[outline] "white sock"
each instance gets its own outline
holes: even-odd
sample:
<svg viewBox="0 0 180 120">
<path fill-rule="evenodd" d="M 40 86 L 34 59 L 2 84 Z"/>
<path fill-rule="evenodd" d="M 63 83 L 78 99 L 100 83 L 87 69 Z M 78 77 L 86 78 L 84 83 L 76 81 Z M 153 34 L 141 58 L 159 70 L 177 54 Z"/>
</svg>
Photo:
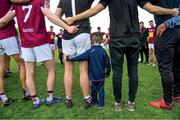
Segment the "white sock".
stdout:
<svg viewBox="0 0 180 120">
<path fill-rule="evenodd" d="M 25 96 L 30 96 L 29 90 L 27 89 L 25 89 Z"/>
<path fill-rule="evenodd" d="M 2 101 L 3 102 L 4 102 L 9 99 L 7 97 L 4 93 L 3 95 L 0 95 L 0 97 Z"/>
<path fill-rule="evenodd" d="M 34 97 L 36 98 L 33 98 L 33 104 L 39 104 L 40 102 L 39 98 L 38 97 Z"/>
<path fill-rule="evenodd" d="M 90 95 L 86 96 L 85 95 L 84 99 L 89 99 L 90 97 Z"/>
<path fill-rule="evenodd" d="M 46 99 L 48 101 L 52 101 L 53 99 L 53 93 L 48 93 L 48 95 Z"/>
<path fill-rule="evenodd" d="M 66 99 L 70 100 L 71 98 L 72 100 L 72 97 L 66 96 Z"/>
</svg>

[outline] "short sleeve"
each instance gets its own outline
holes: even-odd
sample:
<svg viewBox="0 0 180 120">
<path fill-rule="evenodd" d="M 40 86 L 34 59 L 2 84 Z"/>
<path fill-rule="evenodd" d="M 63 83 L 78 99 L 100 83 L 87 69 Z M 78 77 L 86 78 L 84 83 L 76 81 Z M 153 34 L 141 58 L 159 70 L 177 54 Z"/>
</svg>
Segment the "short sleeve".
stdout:
<svg viewBox="0 0 180 120">
<path fill-rule="evenodd" d="M 17 5 L 16 4 L 12 4 L 11 7 L 11 11 L 14 10 L 16 11 L 17 9 Z"/>
<path fill-rule="evenodd" d="M 158 0 L 137 0 L 138 5 L 142 8 L 143 8 L 145 4 L 150 3 L 155 5 Z"/>
<path fill-rule="evenodd" d="M 41 7 L 48 8 L 50 8 L 50 1 L 48 0 L 41 0 Z"/>
<path fill-rule="evenodd" d="M 64 0 L 60 0 L 58 5 L 57 8 L 63 8 L 63 3 L 62 5 L 63 1 Z"/>
<path fill-rule="evenodd" d="M 105 9 L 107 7 L 110 1 L 111 0 L 100 0 L 99 3 L 100 5 L 101 3 L 104 7 Z"/>
</svg>

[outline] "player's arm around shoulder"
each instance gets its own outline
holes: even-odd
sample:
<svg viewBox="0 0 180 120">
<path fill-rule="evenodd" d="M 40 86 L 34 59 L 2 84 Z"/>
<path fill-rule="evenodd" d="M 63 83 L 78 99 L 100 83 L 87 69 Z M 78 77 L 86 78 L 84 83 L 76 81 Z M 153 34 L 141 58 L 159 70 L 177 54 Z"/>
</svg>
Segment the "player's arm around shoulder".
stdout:
<svg viewBox="0 0 180 120">
<path fill-rule="evenodd" d="M 49 19 L 48 20 L 57 25 L 60 27 L 61 27 L 67 30 L 68 32 L 73 34 L 77 32 L 78 30 L 79 29 L 75 26 L 70 26 L 65 23 L 60 19 L 53 13 L 51 11 L 49 8 L 49 5 L 46 3 L 42 8 L 41 6 L 41 10 L 44 15 L 45 16 Z"/>
<path fill-rule="evenodd" d="M 8 24 L 12 19 L 13 21 L 13 19 L 16 15 L 15 10 L 9 10 L 6 15 L 1 18 L 0 19 L 0 28 L 2 28 Z"/>
<path fill-rule="evenodd" d="M 179 10 L 176 8 L 171 9 L 165 8 L 160 7 L 152 4 L 150 2 L 146 2 L 148 3 L 144 4 L 143 9 L 144 9 L 153 14 L 160 15 L 168 15 L 177 16 L 179 14 Z"/>
<path fill-rule="evenodd" d="M 86 19 L 93 16 L 97 14 L 106 8 L 101 4 L 99 3 L 94 7 L 89 9 L 73 17 L 69 17 L 65 19 L 67 20 L 64 20 L 70 25 L 74 23 L 76 21 L 83 20 L 81 19 Z"/>
</svg>

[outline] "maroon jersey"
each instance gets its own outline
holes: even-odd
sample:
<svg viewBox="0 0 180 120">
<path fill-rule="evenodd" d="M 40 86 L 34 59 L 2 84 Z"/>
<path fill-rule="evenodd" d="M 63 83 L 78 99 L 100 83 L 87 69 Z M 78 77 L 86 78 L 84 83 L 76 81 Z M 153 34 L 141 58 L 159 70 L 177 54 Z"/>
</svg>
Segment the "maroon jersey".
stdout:
<svg viewBox="0 0 180 120">
<path fill-rule="evenodd" d="M 56 35 L 54 32 L 48 32 L 48 40 L 49 44 L 54 44 L 54 39 Z"/>
<path fill-rule="evenodd" d="M 18 4 L 13 4 L 13 8 L 16 12 L 17 22 L 18 20 L 19 31 L 20 31 L 22 47 L 27 48 L 29 48 L 38 46 L 49 43 L 48 42 L 48 35 L 46 31 L 45 23 L 45 19 L 43 14 L 41 10 L 41 7 L 46 7 L 48 2 L 48 0 L 33 0 L 30 2 L 22 5 Z"/>
<path fill-rule="evenodd" d="M 4 27 L 0 29 L 0 40 L 10 37 L 15 36 L 17 36 L 17 32 L 16 31 L 14 23 L 15 25 L 15 21 L 13 20 L 11 21 Z M 0 18 L 4 16 L 8 12 L 11 7 L 11 2 L 10 4 L 9 0 L 1 0 L 0 9 Z"/>
<path fill-rule="evenodd" d="M 149 42 L 150 44 L 154 44 L 155 39 L 155 35 L 156 31 L 154 27 L 148 29 L 149 38 Z"/>
</svg>

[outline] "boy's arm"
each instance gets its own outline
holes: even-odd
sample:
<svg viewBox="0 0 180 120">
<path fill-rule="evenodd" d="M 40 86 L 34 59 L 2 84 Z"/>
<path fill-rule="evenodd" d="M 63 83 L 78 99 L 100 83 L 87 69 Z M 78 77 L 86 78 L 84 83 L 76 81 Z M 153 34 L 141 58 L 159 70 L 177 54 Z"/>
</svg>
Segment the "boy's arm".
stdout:
<svg viewBox="0 0 180 120">
<path fill-rule="evenodd" d="M 110 59 L 106 51 L 105 52 L 105 65 L 106 69 L 105 76 L 107 77 L 111 76 L 110 75 L 111 70 Z"/>
<path fill-rule="evenodd" d="M 78 30 L 79 29 L 75 26 L 70 26 L 65 23 L 54 14 L 50 11 L 49 6 L 49 4 L 47 3 L 45 3 L 44 7 L 41 7 L 41 10 L 42 12 L 48 19 L 49 20 L 53 23 L 59 26 L 60 27 L 61 27 L 67 30 L 68 32 L 73 34 L 77 32 Z M 49 1 L 45 1 L 47 2 Z"/>
<path fill-rule="evenodd" d="M 104 9 L 106 8 L 100 3 L 99 3 L 94 7 L 89 9 L 75 16 L 66 18 L 66 20 L 65 21 L 70 25 L 74 23 L 76 21 L 83 20 L 81 19 L 86 19 L 95 15 L 100 12 Z"/>
<path fill-rule="evenodd" d="M 12 19 L 13 21 L 13 19 L 16 15 L 15 10 L 9 10 L 5 16 L 1 18 L 0 19 L 0 28 L 2 28 L 8 24 Z"/>
<path fill-rule="evenodd" d="M 179 15 L 175 17 L 174 17 L 170 19 L 169 19 L 157 27 L 157 34 L 159 37 L 163 34 L 164 30 L 165 32 L 167 28 L 174 28 L 176 26 L 180 26 L 180 15 Z"/>
<path fill-rule="evenodd" d="M 179 9 L 175 8 L 172 9 L 164 8 L 154 5 L 149 2 L 148 1 L 148 0 L 146 1 L 148 2 L 144 2 L 144 4 L 140 6 L 144 8 L 142 9 L 144 9 L 153 14 L 160 15 L 168 15 L 177 16 L 179 13 Z"/>
<path fill-rule="evenodd" d="M 81 54 L 77 56 L 70 57 L 70 56 L 67 57 L 67 61 L 85 61 L 89 59 L 90 50 L 85 51 L 87 52 Z"/>
<path fill-rule="evenodd" d="M 174 28 L 175 26 L 179 26 L 180 24 L 180 15 L 176 16 L 171 19 L 169 19 L 163 23 L 165 24 L 167 28 Z"/>
</svg>

